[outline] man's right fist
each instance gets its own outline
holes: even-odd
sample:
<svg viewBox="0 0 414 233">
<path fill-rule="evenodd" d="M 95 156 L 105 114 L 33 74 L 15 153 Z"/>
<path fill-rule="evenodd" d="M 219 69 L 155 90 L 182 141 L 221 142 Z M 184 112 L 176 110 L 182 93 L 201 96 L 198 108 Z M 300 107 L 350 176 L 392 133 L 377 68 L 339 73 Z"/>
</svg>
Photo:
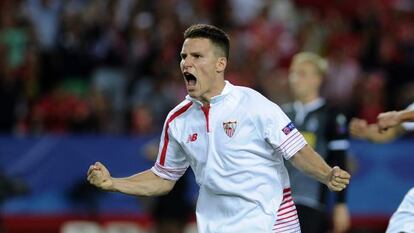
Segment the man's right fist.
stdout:
<svg viewBox="0 0 414 233">
<path fill-rule="evenodd" d="M 113 183 L 112 178 L 109 172 L 105 166 L 101 163 L 100 162 L 96 162 L 96 163 L 90 166 L 87 173 L 87 179 L 89 183 L 95 186 L 104 190 L 112 190 L 113 186 Z"/>
</svg>

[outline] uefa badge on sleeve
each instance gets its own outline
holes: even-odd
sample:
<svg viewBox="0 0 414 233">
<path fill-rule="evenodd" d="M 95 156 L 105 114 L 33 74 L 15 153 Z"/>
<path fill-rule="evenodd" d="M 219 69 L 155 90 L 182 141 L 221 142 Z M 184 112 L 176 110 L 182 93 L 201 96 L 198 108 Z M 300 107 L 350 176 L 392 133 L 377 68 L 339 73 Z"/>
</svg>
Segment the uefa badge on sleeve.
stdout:
<svg viewBox="0 0 414 233">
<path fill-rule="evenodd" d="M 293 123 L 291 121 L 287 126 L 282 129 L 283 133 L 286 135 L 287 135 L 295 129 L 295 127 Z"/>
<path fill-rule="evenodd" d="M 232 137 L 234 135 L 237 125 L 237 121 L 229 121 L 227 122 L 223 122 L 223 128 L 225 132 L 228 137 Z"/>
</svg>

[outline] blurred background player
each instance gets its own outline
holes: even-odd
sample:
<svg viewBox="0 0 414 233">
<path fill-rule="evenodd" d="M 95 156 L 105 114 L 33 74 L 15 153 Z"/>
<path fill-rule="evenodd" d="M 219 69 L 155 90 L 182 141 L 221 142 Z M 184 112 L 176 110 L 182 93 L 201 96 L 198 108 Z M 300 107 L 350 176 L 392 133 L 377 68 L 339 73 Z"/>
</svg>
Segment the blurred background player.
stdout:
<svg viewBox="0 0 414 233">
<path fill-rule="evenodd" d="M 327 69 L 327 62 L 317 54 L 309 52 L 303 52 L 295 55 L 290 66 L 289 81 L 290 85 L 295 101 L 282 106 L 287 115 L 291 118 L 298 129 L 304 136 L 309 144 L 332 166 L 346 167 L 346 160 L 347 150 L 349 146 L 346 129 L 347 124 L 345 115 L 331 107 L 327 103 L 320 95 L 320 89 L 324 79 Z M 326 187 L 304 175 L 290 164 L 286 164 L 289 172 L 292 188 L 294 200 L 297 206 L 302 232 L 307 233 L 320 233 L 329 231 L 330 220 L 327 215 L 329 211 L 328 206 L 329 193 Z M 332 218 L 332 227 L 334 233 L 346 232 L 350 226 L 350 216 L 346 203 L 345 190 L 335 194 Z"/>
<path fill-rule="evenodd" d="M 414 102 L 405 109 L 406 110 L 385 112 L 378 115 L 377 119 L 379 120 L 374 124 L 368 124 L 364 119 L 352 119 L 349 127 L 352 136 L 361 139 L 369 140 L 376 143 L 387 142 L 397 138 L 406 132 L 410 131 L 414 131 Z M 386 233 L 403 233 L 414 232 L 414 188 L 411 188 L 406 194 L 398 208 L 391 217 Z"/>
</svg>

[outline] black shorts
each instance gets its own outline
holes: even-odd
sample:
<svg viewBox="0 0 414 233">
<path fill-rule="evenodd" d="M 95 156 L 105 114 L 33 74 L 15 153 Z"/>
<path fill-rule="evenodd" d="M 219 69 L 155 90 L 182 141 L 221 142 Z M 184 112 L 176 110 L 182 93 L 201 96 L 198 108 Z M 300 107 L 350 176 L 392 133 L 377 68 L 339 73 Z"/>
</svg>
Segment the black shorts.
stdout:
<svg viewBox="0 0 414 233">
<path fill-rule="evenodd" d="M 304 233 L 323 233 L 328 232 L 329 228 L 329 221 L 325 213 L 319 210 L 302 205 L 298 204 L 296 205 L 300 224 L 301 226 L 301 232 Z"/>
</svg>

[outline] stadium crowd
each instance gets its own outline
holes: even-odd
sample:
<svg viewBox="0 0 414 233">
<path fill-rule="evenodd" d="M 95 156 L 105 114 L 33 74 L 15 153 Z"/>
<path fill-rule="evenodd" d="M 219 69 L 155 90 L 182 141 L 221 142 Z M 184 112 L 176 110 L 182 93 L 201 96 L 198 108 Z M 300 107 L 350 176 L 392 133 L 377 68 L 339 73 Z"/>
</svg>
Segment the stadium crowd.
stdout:
<svg viewBox="0 0 414 233">
<path fill-rule="evenodd" d="M 193 23 L 209 23 L 219 26 L 228 32 L 232 41 L 230 64 L 226 77 L 234 84 L 253 87 L 277 103 L 282 104 L 292 99 L 288 85 L 288 69 L 292 56 L 299 51 L 313 51 L 328 58 L 329 68 L 322 94 L 331 102 L 344 109 L 351 115 L 375 123 L 378 113 L 391 109 L 401 109 L 414 100 L 414 3 L 409 0 L 326 1 L 320 0 L 202 0 L 198 1 L 182 0 L 143 1 L 123 0 L 3 0 L 0 4 L 0 103 L 2 107 L 0 117 L 0 132 L 21 135 L 52 133 L 92 133 L 145 135 L 159 132 L 166 113 L 182 99 L 186 93 L 178 66 L 183 30 Z"/>
</svg>

